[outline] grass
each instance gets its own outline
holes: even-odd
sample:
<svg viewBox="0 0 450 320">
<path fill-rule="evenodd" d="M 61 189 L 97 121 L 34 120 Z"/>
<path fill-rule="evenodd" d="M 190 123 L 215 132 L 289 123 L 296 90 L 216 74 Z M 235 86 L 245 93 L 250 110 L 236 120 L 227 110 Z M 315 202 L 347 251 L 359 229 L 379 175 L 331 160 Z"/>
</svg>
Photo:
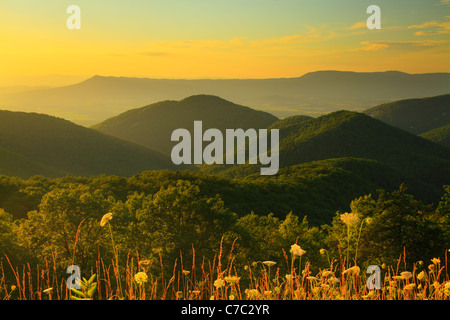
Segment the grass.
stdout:
<svg viewBox="0 0 450 320">
<path fill-rule="evenodd" d="M 119 299 L 132 300 L 296 300 L 450 300 L 450 284 L 446 251 L 443 259 L 436 258 L 428 262 L 417 262 L 411 270 L 406 270 L 405 255 L 399 258 L 397 265 L 391 266 L 380 265 L 381 275 L 380 289 L 369 289 L 367 285 L 368 274 L 357 266 L 347 266 L 346 258 L 336 261 L 331 261 L 329 267 L 314 273 L 310 262 L 299 263 L 301 256 L 297 256 L 290 252 L 283 252 L 286 261 L 266 261 L 254 262 L 238 268 L 235 264 L 234 242 L 228 254 L 224 254 L 221 242 L 219 252 L 210 262 L 203 258 L 198 262 L 192 247 L 192 261 L 186 264 L 181 253 L 179 258 L 174 263 L 171 274 L 164 274 L 164 262 L 160 254 L 158 264 L 159 272 L 149 271 L 153 262 L 128 254 L 124 267 L 119 268 L 115 260 L 107 263 L 100 258 L 87 274 L 89 280 L 82 278 L 83 290 L 73 291 L 68 288 L 66 282 L 69 275 L 61 276 L 56 269 L 57 254 L 52 255 L 52 261 L 46 261 L 45 265 L 32 268 L 29 264 L 17 267 L 6 257 L 6 264 L 0 264 L 0 298 L 4 300 L 59 300 L 78 299 L 113 300 Z M 6 276 L 8 272 L 13 274 L 12 281 Z M 79 294 L 85 289 L 86 298 Z M 94 288 L 87 295 L 87 290 Z"/>
</svg>

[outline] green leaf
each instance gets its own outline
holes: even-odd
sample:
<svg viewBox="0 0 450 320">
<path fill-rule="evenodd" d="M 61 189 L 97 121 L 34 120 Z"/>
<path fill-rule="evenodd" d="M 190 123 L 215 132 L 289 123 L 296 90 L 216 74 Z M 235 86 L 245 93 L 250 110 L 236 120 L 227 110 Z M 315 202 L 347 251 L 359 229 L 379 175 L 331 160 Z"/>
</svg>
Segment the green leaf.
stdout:
<svg viewBox="0 0 450 320">
<path fill-rule="evenodd" d="M 72 288 L 71 291 L 75 294 L 80 296 L 81 297 L 86 298 L 86 295 L 82 292 L 74 288 Z"/>
<path fill-rule="evenodd" d="M 93 274 L 87 282 L 88 285 L 92 285 L 93 282 L 96 278 L 96 274 Z"/>
<path fill-rule="evenodd" d="M 87 295 L 89 298 L 93 298 L 91 297 L 95 294 L 97 287 L 97 283 L 94 283 L 87 293 Z"/>
</svg>

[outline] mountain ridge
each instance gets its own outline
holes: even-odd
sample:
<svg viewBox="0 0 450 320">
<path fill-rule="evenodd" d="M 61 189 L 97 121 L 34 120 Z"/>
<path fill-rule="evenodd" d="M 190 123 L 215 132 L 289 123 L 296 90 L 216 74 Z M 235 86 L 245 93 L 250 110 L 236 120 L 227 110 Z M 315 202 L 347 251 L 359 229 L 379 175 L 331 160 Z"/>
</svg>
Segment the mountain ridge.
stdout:
<svg viewBox="0 0 450 320">
<path fill-rule="evenodd" d="M 450 85 L 450 73 L 438 73 L 410 74 L 397 71 L 377 72 L 331 71 L 313 71 L 298 77 L 286 78 L 242 79 L 168 79 L 103 76 L 95 76 L 73 85 L 21 93 L 4 94 L 0 96 L 0 108 L 18 111 L 36 111 L 56 115 L 80 124 L 90 126 L 121 113 L 136 106 L 143 106 L 165 100 L 180 100 L 187 96 L 202 94 L 215 95 L 234 102 L 271 113 L 279 118 L 299 114 L 316 116 L 343 109 L 355 111 L 362 111 L 374 106 L 396 100 L 410 98 L 420 98 L 448 93 Z"/>
<path fill-rule="evenodd" d="M 175 143 L 171 141 L 171 135 L 174 130 L 180 128 L 188 129 L 192 133 L 194 121 L 201 119 L 204 131 L 208 128 L 215 128 L 221 130 L 236 128 L 246 129 L 251 128 L 265 128 L 279 119 L 268 113 L 237 104 L 216 96 L 201 94 L 187 97 L 179 101 L 169 100 L 159 102 L 139 108 L 133 109 L 93 126 L 92 128 L 111 135 L 150 147 L 169 155 Z"/>
<path fill-rule="evenodd" d="M 132 175 L 144 170 L 173 168 L 173 165 L 168 157 L 154 150 L 115 137 L 109 136 L 95 130 L 83 127 L 64 119 L 37 113 L 16 112 L 0 110 L 0 150 L 5 155 L 0 162 L 0 174 L 13 175 L 25 177 L 41 173 L 51 177 L 69 175 L 89 176 L 103 174 Z"/>
</svg>

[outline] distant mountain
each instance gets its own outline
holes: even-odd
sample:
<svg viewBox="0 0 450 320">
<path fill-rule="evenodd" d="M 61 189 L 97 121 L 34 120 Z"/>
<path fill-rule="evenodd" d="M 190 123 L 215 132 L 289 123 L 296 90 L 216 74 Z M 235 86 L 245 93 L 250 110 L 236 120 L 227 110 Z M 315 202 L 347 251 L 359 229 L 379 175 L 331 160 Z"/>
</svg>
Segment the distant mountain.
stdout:
<svg viewBox="0 0 450 320">
<path fill-rule="evenodd" d="M 391 126 L 364 114 L 350 111 L 339 111 L 305 121 L 302 117 L 299 122 L 280 127 L 280 168 L 322 160 L 347 157 L 373 160 L 395 170 L 403 179 L 412 190 L 426 198 L 434 198 L 440 194 L 442 186 L 450 182 L 450 149 L 443 147 L 400 129 Z M 219 165 L 211 166 L 203 165 L 200 170 L 229 177 L 240 178 L 254 174 L 258 175 L 260 165 L 232 166 Z M 379 171 L 378 175 L 384 175 Z"/>
<path fill-rule="evenodd" d="M 415 134 L 419 134 L 450 124 L 450 94 L 418 99 L 408 99 L 396 101 L 384 104 L 368 109 L 364 113 L 389 124 Z M 450 86 L 447 90 L 449 92 Z"/>
<path fill-rule="evenodd" d="M 450 124 L 443 126 L 426 132 L 419 135 L 422 137 L 444 146 L 450 147 Z"/>
<path fill-rule="evenodd" d="M 265 112 L 238 105 L 218 97 L 209 95 L 195 95 L 179 101 L 163 101 L 140 108 L 131 110 L 93 126 L 93 128 L 110 135 L 144 145 L 169 155 L 176 142 L 171 142 L 171 135 L 174 130 L 180 128 L 188 129 L 192 135 L 194 122 L 201 119 L 204 131 L 209 128 L 217 128 L 225 133 L 225 129 L 241 128 L 245 130 L 249 128 L 266 128 L 279 119 L 274 116 Z"/>
<path fill-rule="evenodd" d="M 362 111 L 370 107 L 395 100 L 410 98 L 418 98 L 446 94 L 450 85 L 450 73 L 409 74 L 395 71 L 364 73 L 341 71 L 317 71 L 294 78 L 254 79 L 198 79 L 194 80 L 178 79 L 156 79 L 95 76 L 77 84 L 61 87 L 0 95 L 0 107 L 10 110 L 39 112 L 59 116 L 82 125 L 93 125 L 137 106 L 143 106 L 165 100 L 179 100 L 191 95 L 206 94 L 219 96 L 235 103 L 266 111 L 282 118 L 298 114 L 318 116 L 342 109 L 357 111 Z"/>
<path fill-rule="evenodd" d="M 40 175 L 55 177 L 68 175 L 87 176 L 105 174 L 112 174 L 128 176 L 139 173 L 144 170 L 173 168 L 172 163 L 168 157 L 154 150 L 126 141 L 77 125 L 65 120 L 41 114 L 5 111 L 0 111 L 0 174 L 23 177 L 25 178 L 34 175 Z"/>
</svg>

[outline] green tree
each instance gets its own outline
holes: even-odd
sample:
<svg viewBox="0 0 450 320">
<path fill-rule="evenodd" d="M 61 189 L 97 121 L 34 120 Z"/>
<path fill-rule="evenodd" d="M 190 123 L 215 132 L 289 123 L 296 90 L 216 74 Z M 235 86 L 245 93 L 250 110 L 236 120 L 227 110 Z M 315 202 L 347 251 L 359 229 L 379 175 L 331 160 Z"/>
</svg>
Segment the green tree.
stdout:
<svg viewBox="0 0 450 320">
<path fill-rule="evenodd" d="M 354 200 L 351 205 L 353 213 L 358 214 L 359 222 L 350 234 L 351 242 L 350 255 L 352 259 L 357 253 L 357 261 L 359 265 L 379 264 L 385 263 L 392 266 L 397 263 L 399 258 L 405 254 L 406 261 L 411 263 L 421 260 L 426 260 L 439 255 L 445 250 L 446 239 L 440 219 L 431 205 L 425 205 L 406 192 L 406 188 L 402 185 L 399 189 L 391 193 L 380 191 L 376 200 L 371 196 L 365 196 Z M 336 247 L 340 245 L 342 251 L 347 250 L 346 242 L 342 239 L 346 239 L 346 227 L 339 217 L 339 212 L 328 229 L 329 235 L 327 241 L 330 247 Z"/>
<path fill-rule="evenodd" d="M 52 255 L 57 254 L 59 267 L 66 268 L 73 262 L 79 265 L 81 269 L 93 266 L 98 255 L 98 251 L 104 242 L 107 236 L 100 226 L 99 222 L 104 213 L 108 212 L 114 202 L 112 198 L 106 198 L 99 192 L 86 185 L 72 184 L 64 188 L 57 188 L 49 192 L 43 197 L 38 210 L 30 212 L 27 219 L 20 222 L 21 244 L 33 255 L 37 257 L 42 261 L 46 258 L 51 259 Z"/>
</svg>

